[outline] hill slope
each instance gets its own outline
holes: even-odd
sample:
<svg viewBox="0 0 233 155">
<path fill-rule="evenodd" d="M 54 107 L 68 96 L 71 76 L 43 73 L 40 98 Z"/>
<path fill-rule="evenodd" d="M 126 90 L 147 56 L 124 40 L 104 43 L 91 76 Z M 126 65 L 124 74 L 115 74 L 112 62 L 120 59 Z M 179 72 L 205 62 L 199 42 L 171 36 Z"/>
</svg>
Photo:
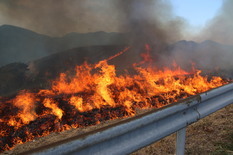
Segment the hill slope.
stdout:
<svg viewBox="0 0 233 155">
<path fill-rule="evenodd" d="M 32 31 L 18 27 L 9 25 L 0 26 L 0 66 L 2 66 L 11 63 L 18 62 L 27 63 L 28 61 L 32 61 L 49 55 L 55 53 L 74 48 L 86 46 L 99 45 L 115 45 L 124 44 L 123 34 L 117 33 L 113 33 L 99 32 L 82 34 L 80 33 L 71 33 L 66 35 L 62 37 L 52 37 L 36 33 Z"/>
</svg>

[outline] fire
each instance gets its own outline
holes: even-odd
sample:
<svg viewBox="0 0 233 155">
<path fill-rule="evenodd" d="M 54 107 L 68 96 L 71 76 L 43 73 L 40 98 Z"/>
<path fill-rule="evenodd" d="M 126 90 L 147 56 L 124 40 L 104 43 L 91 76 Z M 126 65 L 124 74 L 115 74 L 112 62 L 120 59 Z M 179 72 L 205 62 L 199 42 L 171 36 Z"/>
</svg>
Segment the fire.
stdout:
<svg viewBox="0 0 233 155">
<path fill-rule="evenodd" d="M 61 73 L 59 78 L 52 82 L 51 89 L 39 90 L 36 94 L 29 91 L 21 91 L 14 99 L 7 99 L 1 98 L 0 113 L 1 114 L 0 123 L 0 152 L 11 148 L 15 145 L 34 139 L 36 137 L 45 136 L 50 133 L 56 131 L 61 131 L 76 127 L 80 127 L 97 124 L 102 121 L 117 118 L 132 116 L 136 114 L 136 109 L 158 108 L 195 94 L 200 93 L 227 83 L 220 77 L 208 77 L 202 76 L 200 70 L 193 70 L 190 72 L 183 70 L 175 64 L 173 69 L 167 68 L 159 69 L 152 64 L 153 60 L 150 54 L 151 49 L 149 45 L 145 45 L 146 52 L 141 54 L 143 60 L 132 65 L 137 74 L 129 74 L 117 75 L 116 70 L 114 65 L 109 65 L 108 61 L 120 55 L 129 50 L 129 47 L 109 58 L 101 61 L 96 64 L 90 64 L 86 63 L 76 67 L 76 74 L 71 78 L 67 73 Z M 13 111 L 8 114 L 3 111 Z"/>
<path fill-rule="evenodd" d="M 31 121 L 33 121 L 37 116 L 37 115 L 35 111 L 35 98 L 33 94 L 31 93 L 26 92 L 22 91 L 13 101 L 12 103 L 21 110 L 20 111 L 18 114 L 18 116 L 21 120 L 23 124 L 27 124 Z M 11 120 L 10 119 L 9 124 L 10 124 L 14 126 L 18 122 Z"/>
<path fill-rule="evenodd" d="M 43 101 L 44 106 L 50 108 L 52 110 L 52 114 L 53 114 L 59 118 L 60 120 L 62 118 L 63 112 L 59 107 L 58 107 L 56 102 L 48 98 L 44 98 L 46 99 Z"/>
</svg>

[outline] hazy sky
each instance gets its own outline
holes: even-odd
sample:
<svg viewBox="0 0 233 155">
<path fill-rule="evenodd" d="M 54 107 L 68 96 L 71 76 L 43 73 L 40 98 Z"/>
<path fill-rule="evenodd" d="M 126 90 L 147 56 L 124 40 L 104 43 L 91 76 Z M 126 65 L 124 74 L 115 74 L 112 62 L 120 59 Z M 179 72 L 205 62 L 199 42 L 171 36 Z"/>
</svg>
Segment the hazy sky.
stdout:
<svg viewBox="0 0 233 155">
<path fill-rule="evenodd" d="M 217 15 L 217 13 L 221 7 L 223 0 L 170 0 L 173 6 L 175 14 L 178 16 L 180 16 L 187 20 L 191 26 L 199 28 L 200 28 L 206 25 L 205 24 L 215 16 Z"/>
</svg>

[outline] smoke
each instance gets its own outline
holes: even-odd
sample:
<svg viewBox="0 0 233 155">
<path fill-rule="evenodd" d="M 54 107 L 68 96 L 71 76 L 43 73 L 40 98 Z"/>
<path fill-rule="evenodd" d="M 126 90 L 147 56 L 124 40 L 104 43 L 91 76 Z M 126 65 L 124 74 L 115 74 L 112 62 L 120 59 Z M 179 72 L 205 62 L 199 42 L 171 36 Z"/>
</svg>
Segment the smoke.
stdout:
<svg viewBox="0 0 233 155">
<path fill-rule="evenodd" d="M 40 33 L 47 34 L 55 36 L 60 36 L 70 32 L 91 32 L 103 30 L 106 31 L 118 31 L 117 23 L 117 16 L 115 8 L 110 1 L 106 0 L 100 0 L 96 1 L 92 0 L 58 0 L 48 0 L 44 1 L 38 0 L 21 0 L 17 1 L 13 0 L 0 0 L 0 19 L 4 19 L 1 24 L 10 24 L 19 26 L 27 28 Z"/>
<path fill-rule="evenodd" d="M 125 19 L 125 21 L 123 21 L 123 25 L 124 25 L 123 29 L 129 32 L 133 35 L 134 35 L 134 39 L 140 38 L 140 42 L 153 43 L 157 42 L 158 44 L 161 43 L 177 40 L 180 38 L 180 34 L 179 34 L 182 22 L 178 20 L 174 17 L 172 12 L 172 8 L 168 1 L 156 0 L 148 0 L 144 1 L 138 0 L 120 0 L 117 5 L 120 10 L 124 15 Z"/>
<path fill-rule="evenodd" d="M 200 41 L 201 40 L 212 40 L 225 44 L 229 44 L 233 45 L 233 5 L 233 1 L 231 0 L 224 0 L 221 8 L 217 14 L 211 21 L 207 23 L 204 29 L 197 35 L 195 39 Z"/>
<path fill-rule="evenodd" d="M 17 1 L 13 0 L 0 0 L 0 24 L 10 24 L 30 29 L 37 32 L 54 36 L 60 36 L 72 32 L 93 32 L 97 31 L 116 32 L 130 32 L 131 37 L 130 41 L 136 44 L 143 42 L 152 43 L 158 46 L 164 45 L 164 43 L 173 42 L 181 39 L 183 36 L 181 35 L 186 29 L 185 21 L 175 16 L 172 9 L 171 5 L 168 0 L 86 0 L 48 0 L 44 1 L 38 0 L 21 0 Z M 224 3 L 221 9 L 218 13 L 197 36 L 191 38 L 195 40 L 214 40 L 222 43 L 233 44 L 233 22 L 232 18 L 233 14 L 233 2 L 230 0 L 224 0 Z"/>
<path fill-rule="evenodd" d="M 171 4 L 168 0 L 144 0 L 146 1 L 138 0 L 119 0 L 114 4 L 118 7 L 118 12 L 120 12 L 119 16 L 123 17 L 122 20 L 121 31 L 128 32 L 128 41 L 132 46 L 132 53 L 128 53 L 128 59 L 134 59 L 135 61 L 139 61 L 139 57 L 140 53 L 145 51 L 144 45 L 149 44 L 152 50 L 151 53 L 153 59 L 153 63 L 158 66 L 159 65 L 163 65 L 164 63 L 160 61 L 160 58 L 165 55 L 169 52 L 167 48 L 169 43 L 177 41 L 182 37 L 181 33 L 184 25 L 182 20 L 174 15 Z"/>
<path fill-rule="evenodd" d="M 172 14 L 172 8 L 170 5 L 168 0 L 147 0 L 143 1 L 137 0 L 84 0 L 48 0 L 44 1 L 38 0 L 22 0 L 18 1 L 12 0 L 0 0 L 0 19 L 2 19 L 2 23 L 12 24 L 30 29 L 40 33 L 56 36 L 60 36 L 70 32 L 92 32 L 96 31 L 119 32 L 132 32 L 135 36 L 135 38 L 140 36 L 145 42 L 164 42 L 178 40 L 179 27 L 182 22 L 176 19 Z"/>
</svg>

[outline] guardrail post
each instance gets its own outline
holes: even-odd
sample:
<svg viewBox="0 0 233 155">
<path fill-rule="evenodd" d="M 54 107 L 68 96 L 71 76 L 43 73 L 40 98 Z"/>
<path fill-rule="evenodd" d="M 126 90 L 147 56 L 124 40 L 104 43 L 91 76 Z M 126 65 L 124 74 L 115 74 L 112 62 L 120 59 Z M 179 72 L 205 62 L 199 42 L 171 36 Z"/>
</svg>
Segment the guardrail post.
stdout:
<svg viewBox="0 0 233 155">
<path fill-rule="evenodd" d="M 185 144 L 186 132 L 186 128 L 184 128 L 180 129 L 178 132 L 177 130 L 176 141 L 176 155 L 184 155 L 185 149 Z"/>
</svg>

